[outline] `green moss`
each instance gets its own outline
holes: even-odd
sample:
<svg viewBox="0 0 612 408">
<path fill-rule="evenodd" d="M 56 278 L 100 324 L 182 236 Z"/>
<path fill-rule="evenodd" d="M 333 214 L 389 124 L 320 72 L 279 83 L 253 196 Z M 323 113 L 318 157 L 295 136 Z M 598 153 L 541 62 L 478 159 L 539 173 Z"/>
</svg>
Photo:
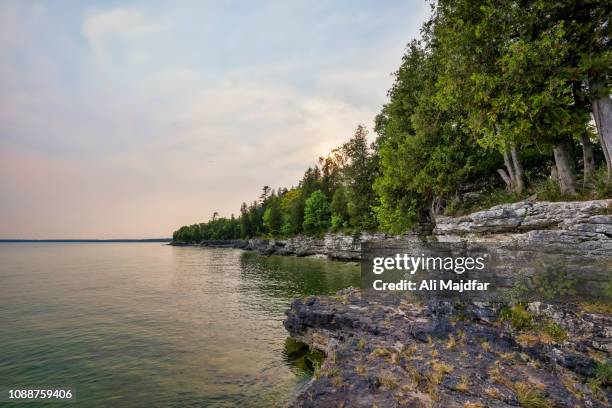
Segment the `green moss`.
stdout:
<svg viewBox="0 0 612 408">
<path fill-rule="evenodd" d="M 325 358 L 325 354 L 319 350 L 310 347 L 306 344 L 295 340 L 291 338 L 287 338 L 285 342 L 285 347 L 284 352 L 286 360 L 297 373 L 305 375 L 311 375 L 315 374 L 316 370 L 324 359 Z"/>
</svg>

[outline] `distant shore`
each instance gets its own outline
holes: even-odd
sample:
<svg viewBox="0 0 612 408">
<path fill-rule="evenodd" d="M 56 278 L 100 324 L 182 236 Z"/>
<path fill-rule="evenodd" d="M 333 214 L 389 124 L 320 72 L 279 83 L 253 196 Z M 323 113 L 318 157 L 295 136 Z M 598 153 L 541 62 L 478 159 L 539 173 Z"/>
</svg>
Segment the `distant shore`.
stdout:
<svg viewBox="0 0 612 408">
<path fill-rule="evenodd" d="M 168 243 L 173 240 L 170 238 L 152 238 L 150 239 L 0 239 L 0 243 L 157 243 L 155 242 L 164 243 Z"/>
</svg>

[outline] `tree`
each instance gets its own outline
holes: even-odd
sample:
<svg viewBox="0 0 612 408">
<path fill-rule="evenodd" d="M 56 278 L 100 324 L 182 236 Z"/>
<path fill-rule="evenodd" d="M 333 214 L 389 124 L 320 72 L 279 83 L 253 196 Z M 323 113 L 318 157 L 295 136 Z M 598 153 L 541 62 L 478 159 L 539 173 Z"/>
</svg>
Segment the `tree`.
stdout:
<svg viewBox="0 0 612 408">
<path fill-rule="evenodd" d="M 341 147 L 343 153 L 346 159 L 346 163 L 342 170 L 343 176 L 347 190 L 348 206 L 347 206 L 350 224 L 354 227 L 360 230 L 365 229 L 374 229 L 377 225 L 372 207 L 377 204 L 377 198 L 372 186 L 377 175 L 378 163 L 378 158 L 370 148 L 367 140 L 368 130 L 363 126 L 359 124 L 352 138 Z"/>
<path fill-rule="evenodd" d="M 265 203 L 265 202 L 271 194 L 272 191 L 270 187 L 268 186 L 264 186 L 262 189 L 262 193 L 260 196 L 260 201 L 261 203 Z"/>
<path fill-rule="evenodd" d="M 289 191 L 285 194 L 283 196 L 280 203 L 283 221 L 281 229 L 282 235 L 292 235 L 299 234 L 302 230 L 304 218 L 304 209 L 305 201 L 302 192 L 298 187 Z"/>
<path fill-rule="evenodd" d="M 294 235 L 302 232 L 319 233 L 328 229 L 357 231 L 377 228 L 401 234 L 416 223 L 429 225 L 436 215 L 475 195 L 505 186 L 508 191 L 519 196 L 535 186 L 531 181 L 551 175 L 558 183 L 561 194 L 577 194 L 576 167 L 580 146 L 582 150 L 584 188 L 592 186 L 599 153 L 598 139 L 608 168 L 608 179 L 612 181 L 612 113 L 611 84 L 612 54 L 609 40 L 611 7 L 609 2 L 597 0 L 563 0 L 556 2 L 533 0 L 498 2 L 474 0 L 436 0 L 430 19 L 422 26 L 421 39 L 409 43 L 388 95 L 388 100 L 375 120 L 376 141 L 370 145 L 366 128 L 360 124 L 351 139 L 307 169 L 295 188 L 273 190 L 265 185 L 260 198 L 249 206 L 243 203 L 240 218 L 225 219 L 215 213 L 209 222 L 180 227 L 173 235 L 176 240 L 191 242 L 239 235 L 244 238 L 262 235 Z"/>
<path fill-rule="evenodd" d="M 612 73 L 612 54 L 610 46 L 610 16 L 612 12 L 612 5 L 608 2 L 596 0 L 566 1 L 547 3 L 547 13 L 551 20 L 563 21 L 570 52 L 568 57 L 569 73 L 576 84 L 578 107 L 586 109 L 591 108 L 597 131 L 598 138 L 604 154 L 608 171 L 608 181 L 612 181 L 612 102 L 610 98 Z M 586 143 L 586 135 L 582 134 L 582 141 Z"/>
<path fill-rule="evenodd" d="M 346 163 L 346 157 L 341 148 L 334 148 L 327 157 L 319 157 L 319 164 L 321 171 L 320 185 L 322 190 L 330 201 L 331 200 L 336 190 L 342 183 L 343 173 L 343 169 Z"/>
<path fill-rule="evenodd" d="M 453 103 L 458 101 L 466 108 L 468 129 L 472 131 L 482 146 L 499 149 L 503 153 L 505 168 L 498 171 L 511 190 L 520 193 L 523 189 L 523 171 L 519 157 L 520 147 L 533 145 L 554 154 L 556 172 L 562 193 L 576 194 L 571 146 L 584 132 L 588 118 L 582 109 L 578 108 L 573 93 L 575 69 L 572 65 L 572 50 L 576 47 L 568 38 L 566 27 L 557 10 L 558 3 L 537 1 L 484 3 L 473 0 L 440 0 L 438 4 L 434 22 L 434 31 L 443 53 L 442 90 L 438 102 L 450 99 Z"/>
<path fill-rule="evenodd" d="M 244 239 L 246 238 L 253 237 L 253 232 L 254 230 L 251 221 L 249 211 L 247 204 L 243 202 L 240 209 L 241 216 L 240 217 L 240 237 Z"/>
<path fill-rule="evenodd" d="M 299 186 L 304 198 L 304 200 L 312 194 L 316 190 L 322 189 L 321 182 L 321 172 L 318 166 L 315 166 L 306 170 L 302 179 L 299 184 Z"/>
<path fill-rule="evenodd" d="M 348 200 L 347 196 L 346 187 L 340 186 L 334 192 L 331 204 L 331 225 L 333 229 L 337 231 L 349 225 Z"/>
<path fill-rule="evenodd" d="M 303 228 L 306 233 L 313 234 L 323 232 L 329 227 L 330 215 L 330 206 L 324 194 L 321 190 L 317 190 L 311 194 L 305 203 Z"/>
<path fill-rule="evenodd" d="M 263 218 L 263 222 L 264 226 L 269 234 L 273 236 L 276 236 L 280 234 L 282 225 L 282 216 L 280 204 L 280 199 L 277 197 L 271 197 L 268 201 L 268 205 L 264 213 Z"/>
<path fill-rule="evenodd" d="M 377 117 L 375 129 L 379 135 L 378 142 L 380 161 L 380 174 L 373 185 L 380 202 L 374 209 L 379 223 L 383 230 L 394 233 L 401 233 L 412 227 L 414 223 L 430 224 L 432 213 L 438 212 L 442 202 L 472 181 L 487 179 L 483 176 L 499 163 L 498 157 L 479 146 L 463 126 L 465 114 L 462 104 L 454 102 L 443 104 L 437 102 L 441 85 L 441 71 L 444 54 L 440 54 L 438 43 L 430 39 L 434 33 L 430 33 L 428 42 L 421 44 L 415 41 L 409 44 L 389 94 L 389 101 Z M 445 90 L 453 97 L 454 93 Z"/>
</svg>

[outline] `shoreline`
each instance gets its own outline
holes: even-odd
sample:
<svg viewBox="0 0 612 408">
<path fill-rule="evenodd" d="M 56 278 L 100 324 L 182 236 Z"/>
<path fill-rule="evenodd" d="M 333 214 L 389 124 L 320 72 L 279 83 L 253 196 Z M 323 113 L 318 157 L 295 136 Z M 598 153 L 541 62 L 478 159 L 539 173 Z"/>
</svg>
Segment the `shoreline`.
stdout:
<svg viewBox="0 0 612 408">
<path fill-rule="evenodd" d="M 360 291 L 348 288 L 331 297 L 321 296 L 293 300 L 284 325 L 291 337 L 325 353 L 327 357 L 318 371 L 289 404 L 293 407 L 335 406 L 414 406 L 437 406 L 506 407 L 522 405 L 527 395 L 545 407 L 552 406 L 567 407 L 580 406 L 605 407 L 612 398 L 611 386 L 596 376 L 601 367 L 608 367 L 612 350 L 612 314 L 587 311 L 568 304 L 554 305 L 531 301 L 524 312 L 510 312 L 510 317 L 504 317 L 502 310 L 515 310 L 510 301 L 505 304 L 464 300 L 465 307 L 459 309 L 452 303 L 423 304 L 409 303 L 405 299 L 395 303 L 382 302 L 361 296 Z M 603 260 L 604 268 L 612 253 L 612 199 L 581 202 L 538 203 L 524 202 L 498 206 L 461 217 L 439 217 L 431 235 L 426 237 L 414 235 L 396 236 L 366 233 L 355 236 L 328 233 L 322 238 L 301 236 L 284 239 L 259 239 L 203 242 L 198 244 L 172 244 L 206 247 L 235 248 L 256 251 L 265 255 L 318 256 L 333 260 L 360 261 L 363 243 L 372 243 L 383 249 L 395 249 L 405 245 L 416 250 L 425 241 L 464 244 L 493 244 L 503 251 L 526 251 L 539 257 L 546 253 L 592 260 L 586 263 L 578 263 L 573 267 L 595 279 L 594 260 Z M 521 317 L 537 323 L 528 328 L 512 327 Z M 512 264 L 503 273 L 512 274 Z"/>
<path fill-rule="evenodd" d="M 612 199 L 598 200 L 566 202 L 536 202 L 526 201 L 495 206 L 489 209 L 458 217 L 438 216 L 431 234 L 425 235 L 415 233 L 395 236 L 379 232 L 374 233 L 368 232 L 352 235 L 346 235 L 342 233 L 328 233 L 321 237 L 302 235 L 285 238 L 253 238 L 241 240 L 206 240 L 198 243 L 170 242 L 172 246 L 195 246 L 243 249 L 257 251 L 265 255 L 289 255 L 298 256 L 321 255 L 330 259 L 356 261 L 361 260 L 362 244 L 373 243 L 382 247 L 423 242 L 496 244 L 521 247 L 527 250 L 535 248 L 555 248 L 560 251 L 599 256 L 605 256 L 612 253 Z"/>
<path fill-rule="evenodd" d="M 612 399 L 612 386 L 600 373 L 610 368 L 610 354 L 612 350 L 612 314 L 595 313 L 574 305 L 555 305 L 532 301 L 524 307 L 479 302 L 458 304 L 438 301 L 410 302 L 403 298 L 373 298 L 362 295 L 361 291 L 350 288 L 339 292 L 334 296 L 318 296 L 294 300 L 283 324 L 293 338 L 325 353 L 326 358 L 311 380 L 298 393 L 289 406 L 295 408 L 322 406 L 381 407 L 409 406 L 470 407 L 565 407 L 585 406 L 604 408 Z M 521 324 L 521 318 L 529 320 L 529 325 Z"/>
</svg>

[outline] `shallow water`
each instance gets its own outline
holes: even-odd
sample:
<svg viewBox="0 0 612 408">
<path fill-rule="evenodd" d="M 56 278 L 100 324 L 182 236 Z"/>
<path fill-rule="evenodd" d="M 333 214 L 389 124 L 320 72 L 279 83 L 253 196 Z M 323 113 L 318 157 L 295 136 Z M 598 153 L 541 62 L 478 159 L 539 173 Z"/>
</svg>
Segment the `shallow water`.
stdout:
<svg viewBox="0 0 612 408">
<path fill-rule="evenodd" d="M 282 405 L 308 377 L 305 373 L 291 364 L 285 352 L 287 333 L 282 325 L 285 310 L 294 296 L 332 293 L 343 287 L 359 285 L 359 270 L 357 266 L 321 260 L 286 257 L 265 257 L 241 250 L 174 247 L 152 243 L 52 243 L 0 244 L 0 388 L 70 387 L 76 391 L 76 406 L 175 407 L 266 407 Z M 21 402 L 14 406 L 42 406 Z"/>
</svg>

